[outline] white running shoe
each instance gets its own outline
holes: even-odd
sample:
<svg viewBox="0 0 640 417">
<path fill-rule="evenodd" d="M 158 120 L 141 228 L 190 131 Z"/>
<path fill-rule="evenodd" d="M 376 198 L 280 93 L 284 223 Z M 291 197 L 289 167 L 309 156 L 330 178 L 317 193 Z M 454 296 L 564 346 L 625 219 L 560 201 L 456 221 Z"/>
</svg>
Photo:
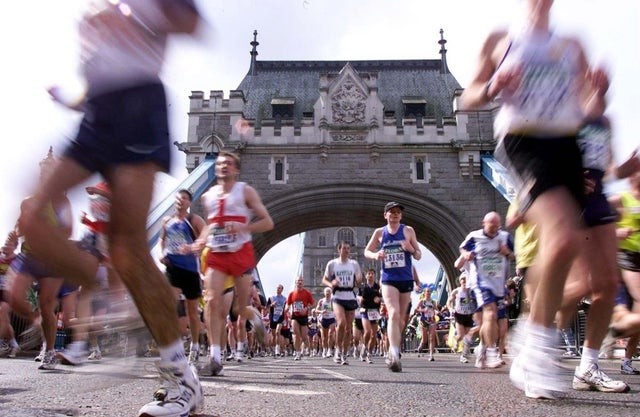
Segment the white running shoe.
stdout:
<svg viewBox="0 0 640 417">
<path fill-rule="evenodd" d="M 234 359 L 238 362 L 242 362 L 246 360 L 247 358 L 247 356 L 244 350 L 238 350 L 235 352 Z"/>
<path fill-rule="evenodd" d="M 98 361 L 102 359 L 102 357 L 101 352 L 99 348 L 93 348 L 87 359 L 91 361 Z"/>
<path fill-rule="evenodd" d="M 385 358 L 385 362 L 388 368 L 393 372 L 401 372 L 402 370 L 402 366 L 400 360 L 400 358 L 396 355 L 389 353 L 386 359 Z"/>
<path fill-rule="evenodd" d="M 17 354 L 20 352 L 21 348 L 18 346 L 12 346 L 14 347 L 10 347 L 9 353 L 7 355 L 8 358 L 16 358 Z"/>
<path fill-rule="evenodd" d="M 341 361 L 341 355 L 339 351 L 337 350 L 336 350 L 334 355 L 333 360 L 335 363 L 340 363 Z"/>
<path fill-rule="evenodd" d="M 613 380 L 600 370 L 597 364 L 591 364 L 585 372 L 580 372 L 580 366 L 576 367 L 572 385 L 574 390 L 583 391 L 587 391 L 594 390 L 611 393 L 620 393 L 627 392 L 631 389 L 625 382 L 617 380 Z"/>
<path fill-rule="evenodd" d="M 632 366 L 632 361 L 628 359 L 624 359 L 621 363 L 621 368 L 620 372 L 623 374 L 630 375 L 636 375 L 640 374 L 640 371 Z"/>
<path fill-rule="evenodd" d="M 202 413 L 204 406 L 204 398 L 202 388 L 198 379 L 195 368 L 185 363 L 180 366 L 164 363 L 156 363 L 162 385 L 153 395 L 153 401 L 143 406 L 139 411 L 139 417 L 163 417 L 186 416 L 192 413 L 197 414 Z"/>
<path fill-rule="evenodd" d="M 502 360 L 499 354 L 497 348 L 490 348 L 486 350 L 486 354 L 484 362 L 484 367 L 491 369 L 500 368 L 503 364 Z"/>
<path fill-rule="evenodd" d="M 342 356 L 341 354 L 340 363 L 342 365 L 349 365 L 348 360 L 347 361 L 348 356 L 343 354 Z"/>
<path fill-rule="evenodd" d="M 211 376 L 223 376 L 224 374 L 224 369 L 221 361 L 216 359 L 212 356 L 210 359 L 209 363 L 210 371 Z"/>
<path fill-rule="evenodd" d="M 466 355 L 462 354 L 460 356 L 460 362 L 463 363 L 468 363 L 469 361 Z"/>
<path fill-rule="evenodd" d="M 10 347 L 8 343 L 3 340 L 0 340 L 0 357 L 3 357 L 8 355 L 10 351 Z"/>
<path fill-rule="evenodd" d="M 569 387 L 563 383 L 563 375 L 557 359 L 551 351 L 537 351 L 533 352 L 528 349 L 523 349 L 519 355 L 515 357 L 511 367 L 509 375 L 511 380 L 515 387 L 523 391 L 528 398 L 556 400 L 556 392 L 561 392 L 566 391 Z"/>
<path fill-rule="evenodd" d="M 43 356 L 42 362 L 38 369 L 43 370 L 51 370 L 55 369 L 58 363 L 58 361 L 56 353 L 54 350 L 47 350 Z"/>
<path fill-rule="evenodd" d="M 86 349 L 86 343 L 82 342 L 71 342 L 64 350 L 57 352 L 57 356 L 61 363 L 65 365 L 69 365 L 76 366 L 83 364 L 87 357 L 88 353 Z"/>
<path fill-rule="evenodd" d="M 191 350 L 189 351 L 188 362 L 191 365 L 197 366 L 200 354 L 198 349 L 194 349 L 196 350 Z"/>
<path fill-rule="evenodd" d="M 44 344 L 42 344 L 41 349 L 39 353 L 34 359 L 35 362 L 42 362 L 46 352 L 46 348 Z"/>
</svg>

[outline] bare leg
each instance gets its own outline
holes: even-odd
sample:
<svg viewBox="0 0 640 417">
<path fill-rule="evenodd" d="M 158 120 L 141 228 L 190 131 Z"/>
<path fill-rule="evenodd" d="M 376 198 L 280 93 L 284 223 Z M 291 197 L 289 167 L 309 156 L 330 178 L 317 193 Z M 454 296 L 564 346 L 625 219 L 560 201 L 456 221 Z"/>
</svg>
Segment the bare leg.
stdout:
<svg viewBox="0 0 640 417">
<path fill-rule="evenodd" d="M 79 249 L 74 242 L 69 241 L 64 231 L 52 224 L 43 214 L 43 209 L 47 203 L 67 190 L 90 176 L 90 172 L 72 160 L 63 157 L 57 164 L 51 175 L 43 179 L 32 199 L 24 203 L 19 223 L 20 228 L 38 258 L 46 260 L 47 265 L 53 272 L 55 276 L 62 276 L 79 285 L 92 286 L 97 268 L 97 258 Z"/>
<path fill-rule="evenodd" d="M 531 304 L 529 322 L 547 328 L 552 328 L 555 315 L 562 302 L 563 289 L 569 269 L 578 252 L 580 233 L 579 212 L 576 204 L 564 188 L 554 188 L 539 196 L 527 212 L 527 220 L 538 228 L 539 242 L 539 252 L 535 264 L 529 271 L 528 277 L 535 277 L 534 281 L 537 286 Z"/>
<path fill-rule="evenodd" d="M 181 340 L 173 294 L 170 285 L 151 257 L 147 242 L 146 221 L 153 190 L 154 176 L 158 169 L 152 162 L 133 166 L 121 166 L 109 173 L 107 179 L 111 187 L 112 193 L 111 221 L 109 234 L 111 259 L 115 269 L 130 293 L 149 330 L 160 348 L 169 346 Z"/>
<path fill-rule="evenodd" d="M 588 250 L 587 257 L 590 267 L 591 304 L 587 318 L 586 330 L 584 346 L 592 349 L 599 350 L 606 335 L 613 311 L 619 273 L 616 260 L 616 246 L 615 224 L 611 223 L 606 225 L 598 226 L 591 228 L 590 239 L 586 242 Z"/>
</svg>

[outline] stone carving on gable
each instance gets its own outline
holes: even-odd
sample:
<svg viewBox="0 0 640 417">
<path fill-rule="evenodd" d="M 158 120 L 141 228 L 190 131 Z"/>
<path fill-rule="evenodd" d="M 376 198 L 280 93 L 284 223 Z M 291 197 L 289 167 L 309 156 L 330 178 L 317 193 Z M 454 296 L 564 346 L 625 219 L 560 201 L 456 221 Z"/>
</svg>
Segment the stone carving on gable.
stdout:
<svg viewBox="0 0 640 417">
<path fill-rule="evenodd" d="M 365 121 L 366 95 L 362 93 L 351 79 L 347 79 L 333 95 L 332 102 L 333 122 L 348 125 L 361 124 Z"/>
</svg>

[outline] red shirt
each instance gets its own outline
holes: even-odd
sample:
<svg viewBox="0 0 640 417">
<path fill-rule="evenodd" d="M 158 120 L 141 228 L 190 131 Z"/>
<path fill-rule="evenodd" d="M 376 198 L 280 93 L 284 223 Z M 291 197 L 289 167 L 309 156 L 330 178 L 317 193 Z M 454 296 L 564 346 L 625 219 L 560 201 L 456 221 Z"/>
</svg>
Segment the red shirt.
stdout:
<svg viewBox="0 0 640 417">
<path fill-rule="evenodd" d="M 287 304 L 292 306 L 292 317 L 299 317 L 308 315 L 308 311 L 303 310 L 314 304 L 314 300 L 311 292 L 304 288 L 299 290 L 295 290 L 290 293 L 287 298 Z"/>
</svg>

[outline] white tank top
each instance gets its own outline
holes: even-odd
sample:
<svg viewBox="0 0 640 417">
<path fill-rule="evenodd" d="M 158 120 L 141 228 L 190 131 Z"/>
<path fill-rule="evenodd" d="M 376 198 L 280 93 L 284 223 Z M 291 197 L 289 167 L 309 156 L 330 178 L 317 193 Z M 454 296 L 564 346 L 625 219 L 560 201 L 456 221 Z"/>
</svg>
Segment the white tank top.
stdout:
<svg viewBox="0 0 640 417">
<path fill-rule="evenodd" d="M 228 229 L 231 224 L 236 223 L 248 224 L 251 218 L 251 210 L 247 207 L 244 193 L 246 184 L 243 182 L 236 182 L 228 194 L 223 195 L 222 186 L 216 185 L 204 194 L 204 201 L 208 214 L 208 221 L 210 225 L 209 235 L 207 241 L 207 246 L 214 252 L 236 252 L 247 242 L 251 241 L 251 234 L 248 232 L 234 233 L 229 233 Z"/>
<path fill-rule="evenodd" d="M 511 94 L 503 90 L 499 96 L 502 105 L 495 120 L 494 130 L 498 138 L 510 133 L 520 133 L 535 136 L 569 136 L 577 133 L 584 118 L 580 104 L 578 76 L 580 69 L 580 52 L 571 41 L 548 32 L 526 32 L 514 37 L 503 61 L 496 72 L 516 66 L 522 66 L 522 81 L 520 87 Z"/>
</svg>

